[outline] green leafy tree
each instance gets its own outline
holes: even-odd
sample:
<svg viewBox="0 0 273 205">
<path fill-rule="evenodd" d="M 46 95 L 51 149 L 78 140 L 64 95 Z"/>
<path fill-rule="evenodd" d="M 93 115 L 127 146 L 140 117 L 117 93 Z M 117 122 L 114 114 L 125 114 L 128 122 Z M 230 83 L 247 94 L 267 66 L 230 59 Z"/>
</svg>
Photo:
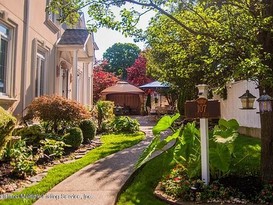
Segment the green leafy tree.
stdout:
<svg viewBox="0 0 273 205">
<path fill-rule="evenodd" d="M 272 71 L 273 67 L 272 54 L 272 48 L 267 44 L 272 41 L 272 33 L 268 31 L 270 21 L 272 24 L 272 18 L 263 16 L 260 12 L 271 13 L 267 4 L 251 4 L 245 4 L 239 1 L 224 2 L 221 4 L 214 4 L 210 0 L 211 6 L 207 2 L 198 4 L 190 9 L 186 9 L 174 14 L 177 19 L 195 29 L 202 28 L 203 34 L 190 32 L 164 16 L 154 19 L 147 32 L 147 39 L 152 48 L 147 54 L 148 64 L 148 68 L 153 75 L 158 75 L 170 82 L 181 82 L 185 85 L 189 86 L 193 88 L 194 84 L 202 83 L 206 83 L 213 87 L 218 87 L 217 92 L 225 90 L 226 83 L 232 80 L 251 79 L 256 81 L 261 91 L 264 89 L 271 95 L 273 94 L 272 81 Z M 272 147 L 268 145 L 273 143 L 273 128 L 268 124 L 272 123 L 272 113 L 266 113 L 261 115 L 262 144 L 261 165 L 262 176 L 264 180 L 273 180 Z"/>
<path fill-rule="evenodd" d="M 105 53 L 103 54 L 103 58 L 109 62 L 109 70 L 105 70 L 113 73 L 117 75 L 121 75 L 121 79 L 126 79 L 127 75 L 126 68 L 127 68 L 133 65 L 136 59 L 138 58 L 140 51 L 139 47 L 137 45 L 130 43 L 115 43 L 114 45 L 107 49 Z"/>
<path fill-rule="evenodd" d="M 136 28 L 136 24 L 142 14 L 150 10 L 157 11 L 169 18 L 168 23 L 174 25 L 175 30 L 171 29 L 167 34 L 155 36 L 155 40 L 162 39 L 168 40 L 172 45 L 172 49 L 165 49 L 158 53 L 158 60 L 162 59 L 163 64 L 168 57 L 170 59 L 169 68 L 175 68 L 179 60 L 183 61 L 183 65 L 187 65 L 186 68 L 192 68 L 187 71 L 179 66 L 177 70 L 168 72 L 179 72 L 186 79 L 193 73 L 192 79 L 200 79 L 200 83 L 204 82 L 211 83 L 223 90 L 223 85 L 230 80 L 248 79 L 250 78 L 257 81 L 260 91 L 266 90 L 269 95 L 273 96 L 273 34 L 272 30 L 273 18 L 273 4 L 272 0 L 262 0 L 258 1 L 254 0 L 245 1 L 239 0 L 227 0 L 166 1 L 161 0 L 157 1 L 133 0 L 112 1 L 108 0 L 82 0 L 72 1 L 52 0 L 49 8 L 55 12 L 59 9 L 63 10 L 61 21 L 73 23 L 77 20 L 77 11 L 83 7 L 88 5 L 88 13 L 92 19 L 91 26 L 94 30 L 100 26 L 105 26 L 122 32 L 127 35 L 138 35 L 142 30 Z M 269 113 L 265 113 L 261 115 L 261 139 L 262 143 L 261 152 L 261 164 L 262 178 L 267 181 L 273 181 L 273 112 Z M 115 6 L 120 7 L 129 2 L 139 5 L 144 9 L 142 13 L 132 10 L 131 12 L 125 9 L 121 9 L 120 14 L 121 18 L 116 18 L 112 10 Z M 158 15 L 153 21 L 159 21 L 162 15 Z M 199 69 L 202 75 L 196 75 Z M 179 36 L 182 32 L 184 37 Z"/>
</svg>

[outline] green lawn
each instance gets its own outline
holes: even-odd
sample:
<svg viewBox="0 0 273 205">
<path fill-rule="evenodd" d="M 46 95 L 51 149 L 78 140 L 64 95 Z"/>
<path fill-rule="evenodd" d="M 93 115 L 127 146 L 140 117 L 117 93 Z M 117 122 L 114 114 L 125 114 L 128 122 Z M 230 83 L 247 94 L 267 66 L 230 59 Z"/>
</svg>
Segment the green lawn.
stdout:
<svg viewBox="0 0 273 205">
<path fill-rule="evenodd" d="M 102 135 L 101 140 L 103 143 L 101 146 L 88 152 L 84 157 L 71 163 L 67 164 L 63 164 L 57 165 L 51 169 L 43 180 L 36 185 L 30 187 L 25 189 L 20 192 L 14 193 L 25 197 L 20 197 L 17 199 L 12 199 L 0 200 L 0 204 L 12 204 L 16 205 L 23 204 L 31 204 L 36 200 L 28 197 L 27 196 L 31 196 L 43 195 L 57 184 L 62 181 L 66 178 L 82 168 L 92 163 L 113 153 L 134 145 L 144 139 L 145 135 L 141 132 L 140 132 L 136 134 L 104 135 L 103 137 Z"/>
<path fill-rule="evenodd" d="M 172 160 L 172 150 L 169 151 L 148 162 L 139 172 L 132 182 L 127 188 L 121 195 L 118 201 L 118 205 L 133 205 L 137 204 L 154 205 L 164 205 L 165 203 L 159 200 L 154 197 L 153 192 L 158 183 L 163 175 L 169 172 L 174 165 L 174 163 Z M 236 168 L 238 173 L 252 173 L 254 174 L 259 172 L 260 160 L 260 140 L 241 135 L 236 139 L 235 144 L 236 155 L 235 162 Z M 248 153 L 247 155 L 244 153 Z M 232 171 L 236 172 L 236 170 Z"/>
<path fill-rule="evenodd" d="M 170 151 L 165 152 L 159 156 L 154 159 L 150 161 L 142 168 L 129 186 L 121 195 L 118 201 L 117 205 L 132 205 L 136 204 L 155 205 L 162 205 L 166 204 L 154 197 L 153 192 L 158 183 L 163 175 L 168 173 L 170 169 L 174 166 L 174 162 L 172 159 L 172 150 L 168 150 Z"/>
</svg>

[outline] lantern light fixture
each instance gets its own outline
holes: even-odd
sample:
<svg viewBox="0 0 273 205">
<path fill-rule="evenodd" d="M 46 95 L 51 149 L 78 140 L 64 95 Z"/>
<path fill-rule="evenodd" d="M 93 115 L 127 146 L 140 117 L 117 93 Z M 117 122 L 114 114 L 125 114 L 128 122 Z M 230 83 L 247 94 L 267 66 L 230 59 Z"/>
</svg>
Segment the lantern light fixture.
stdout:
<svg viewBox="0 0 273 205">
<path fill-rule="evenodd" d="M 242 108 L 241 109 L 256 109 L 254 108 L 253 108 L 255 99 L 256 97 L 249 92 L 249 90 L 246 90 L 246 91 L 243 95 L 239 97 L 241 101 L 242 105 Z"/>
<path fill-rule="evenodd" d="M 268 112 L 272 112 L 272 104 L 273 98 L 271 96 L 267 95 L 265 91 L 264 90 L 263 95 L 260 96 L 257 100 L 259 103 L 259 107 L 260 113 Z"/>
<path fill-rule="evenodd" d="M 200 97 L 207 98 L 208 96 L 208 85 L 204 84 L 200 84 L 196 86 L 198 89 L 198 95 L 200 99 Z"/>
</svg>

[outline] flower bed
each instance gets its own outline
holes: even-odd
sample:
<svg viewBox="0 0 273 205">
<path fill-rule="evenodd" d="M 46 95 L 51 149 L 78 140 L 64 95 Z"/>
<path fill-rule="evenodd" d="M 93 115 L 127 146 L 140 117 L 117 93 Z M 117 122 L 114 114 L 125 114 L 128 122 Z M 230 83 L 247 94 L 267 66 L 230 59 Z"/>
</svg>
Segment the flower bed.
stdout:
<svg viewBox="0 0 273 205">
<path fill-rule="evenodd" d="M 208 186 L 205 186 L 201 180 L 189 179 L 186 175 L 184 169 L 180 166 L 176 166 L 169 175 L 165 176 L 161 182 L 160 182 L 155 190 L 154 194 L 159 198 L 171 204 L 185 204 L 185 202 L 200 203 L 204 204 L 205 203 L 233 204 L 267 204 L 272 203 L 273 199 L 273 184 L 263 184 L 259 177 L 253 176 L 232 176 L 232 175 L 218 179 L 219 180 L 212 180 Z"/>
<path fill-rule="evenodd" d="M 91 141 L 91 143 L 82 145 L 77 149 L 70 153 L 63 156 L 62 158 L 51 161 L 37 165 L 36 170 L 36 174 L 32 176 L 28 176 L 25 178 L 18 178 L 13 175 L 13 168 L 10 164 L 10 163 L 1 162 L 0 169 L 0 194 L 11 193 L 19 190 L 33 185 L 41 180 L 45 176 L 46 176 L 48 170 L 52 168 L 54 165 L 62 163 L 68 163 L 80 158 L 84 156 L 88 151 L 93 149 L 101 145 L 100 140 L 99 142 L 97 138 L 96 141 Z"/>
</svg>

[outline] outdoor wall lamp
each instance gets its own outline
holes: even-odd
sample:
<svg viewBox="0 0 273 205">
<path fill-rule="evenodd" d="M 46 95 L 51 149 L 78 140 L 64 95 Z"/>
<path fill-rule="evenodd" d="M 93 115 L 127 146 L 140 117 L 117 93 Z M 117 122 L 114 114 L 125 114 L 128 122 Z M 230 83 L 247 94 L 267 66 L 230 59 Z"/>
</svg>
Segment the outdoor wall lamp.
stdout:
<svg viewBox="0 0 273 205">
<path fill-rule="evenodd" d="M 254 101 L 256 97 L 252 95 L 249 91 L 250 90 L 246 90 L 246 94 L 245 92 L 242 96 L 239 97 L 241 101 L 242 105 L 242 108 L 240 109 L 255 109 L 253 108 L 254 102 Z"/>
<path fill-rule="evenodd" d="M 273 98 L 265 93 L 265 92 L 264 90 L 263 95 L 260 96 L 257 100 L 259 103 L 259 107 L 260 113 L 268 112 L 272 112 L 272 102 Z"/>
</svg>

